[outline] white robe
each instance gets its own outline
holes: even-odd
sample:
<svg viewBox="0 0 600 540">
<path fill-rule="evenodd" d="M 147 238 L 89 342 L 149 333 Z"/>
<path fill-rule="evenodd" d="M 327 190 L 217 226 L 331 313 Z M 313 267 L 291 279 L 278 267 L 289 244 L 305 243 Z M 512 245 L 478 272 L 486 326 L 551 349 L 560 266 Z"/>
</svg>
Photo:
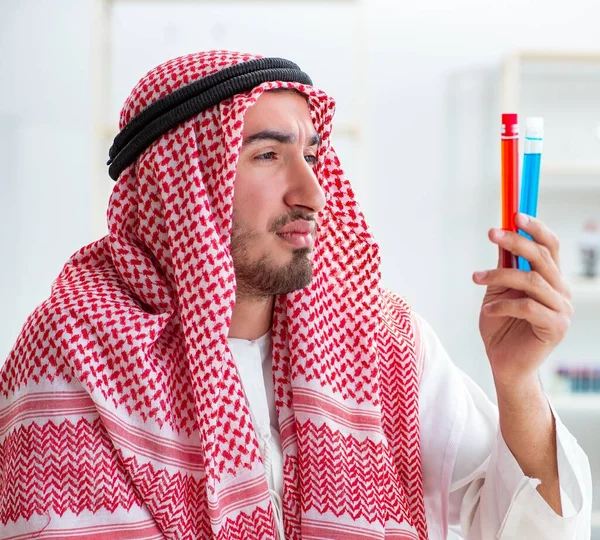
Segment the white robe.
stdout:
<svg viewBox="0 0 600 540">
<path fill-rule="evenodd" d="M 469 540 L 486 540 L 490 539 L 581 540 L 590 538 L 592 488 L 589 464 L 585 454 L 555 413 L 559 474 L 563 512 L 563 517 L 557 515 L 546 503 L 536 489 L 540 481 L 525 476 L 504 441 L 499 430 L 497 409 L 474 382 L 453 364 L 431 327 L 419 315 L 414 315 L 415 336 L 424 367 L 419 398 L 421 433 L 421 451 L 426 515 L 430 540 L 446 539 L 451 529 Z M 229 343 L 241 378 L 259 440 L 272 501 L 282 540 L 281 501 L 283 482 L 283 468 L 281 444 L 274 400 L 270 333 L 254 341 L 230 339 Z"/>
</svg>

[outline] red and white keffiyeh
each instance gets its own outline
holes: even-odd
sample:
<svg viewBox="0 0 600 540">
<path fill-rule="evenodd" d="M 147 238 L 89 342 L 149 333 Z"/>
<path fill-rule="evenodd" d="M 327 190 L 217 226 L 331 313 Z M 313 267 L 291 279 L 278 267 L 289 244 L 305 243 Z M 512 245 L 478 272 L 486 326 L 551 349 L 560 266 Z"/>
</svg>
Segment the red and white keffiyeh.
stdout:
<svg viewBox="0 0 600 540">
<path fill-rule="evenodd" d="M 280 87 L 294 88 L 306 96 L 314 126 L 322 138 L 316 173 L 327 195 L 314 252 L 314 280 L 309 287 L 277 298 L 272 331 L 274 383 L 284 458 L 284 519 L 286 539 L 427 539 L 421 476 L 418 415 L 418 368 L 409 309 L 401 299 L 381 289 L 378 250 L 329 141 L 335 102 L 316 88 L 292 82 L 267 82 L 225 101 L 188 120 L 159 138 L 119 177 L 108 207 L 109 235 L 81 249 L 68 262 L 52 287 L 51 296 L 29 317 L 0 375 L 0 538 L 173 539 L 274 539 L 276 534 L 264 470 L 248 407 L 227 340 L 236 287 L 230 251 L 232 204 L 244 115 L 263 92 Z M 215 50 L 176 58 L 149 72 L 134 89 L 121 111 L 121 128 L 151 103 L 185 85 L 255 56 Z"/>
</svg>

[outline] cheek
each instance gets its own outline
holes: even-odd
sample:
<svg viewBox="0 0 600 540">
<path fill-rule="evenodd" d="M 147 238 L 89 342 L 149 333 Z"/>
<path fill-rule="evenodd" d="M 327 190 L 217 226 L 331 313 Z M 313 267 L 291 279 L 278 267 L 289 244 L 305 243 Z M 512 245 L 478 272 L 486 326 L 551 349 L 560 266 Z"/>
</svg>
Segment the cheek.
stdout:
<svg viewBox="0 0 600 540">
<path fill-rule="evenodd" d="M 233 207 L 236 218 L 252 228 L 266 230 L 273 220 L 285 212 L 284 193 L 281 188 L 284 184 L 277 176 L 277 171 L 266 167 L 254 167 L 243 165 L 238 168 L 235 184 Z"/>
</svg>

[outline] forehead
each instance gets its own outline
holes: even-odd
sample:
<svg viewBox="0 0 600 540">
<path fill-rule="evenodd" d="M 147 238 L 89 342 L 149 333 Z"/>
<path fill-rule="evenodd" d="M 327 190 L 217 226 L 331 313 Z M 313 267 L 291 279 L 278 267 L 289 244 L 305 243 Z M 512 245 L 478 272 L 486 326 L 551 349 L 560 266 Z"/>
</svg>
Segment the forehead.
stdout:
<svg viewBox="0 0 600 540">
<path fill-rule="evenodd" d="M 247 134 L 251 131 L 263 129 L 278 129 L 295 132 L 299 130 L 308 131 L 315 131 L 310 114 L 307 100 L 301 93 L 290 90 L 281 90 L 279 91 L 265 91 L 258 99 L 246 112 L 244 122 L 244 133 Z"/>
</svg>

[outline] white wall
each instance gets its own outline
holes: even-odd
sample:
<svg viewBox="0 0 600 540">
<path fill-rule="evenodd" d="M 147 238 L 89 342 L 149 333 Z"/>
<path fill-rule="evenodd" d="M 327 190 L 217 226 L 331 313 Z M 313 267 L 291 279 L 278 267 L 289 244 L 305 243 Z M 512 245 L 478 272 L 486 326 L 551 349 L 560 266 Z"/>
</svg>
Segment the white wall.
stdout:
<svg viewBox="0 0 600 540">
<path fill-rule="evenodd" d="M 1 228 L 0 235 L 1 258 L 0 287 L 0 359 L 4 360 L 26 317 L 49 293 L 51 284 L 70 255 L 90 239 L 91 230 L 90 139 L 91 134 L 89 6 L 87 2 L 72 0 L 45 2 L 41 0 L 0 1 L 0 191 Z"/>
<path fill-rule="evenodd" d="M 446 280 L 451 251 L 468 249 L 457 236 L 455 247 L 448 244 L 453 235 L 444 205 L 449 182 L 447 154 L 448 78 L 453 72 L 477 66 L 495 68 L 503 56 L 518 48 L 585 49 L 600 50 L 600 5 L 597 0 L 549 1 L 474 1 L 422 0 L 411 2 L 367 0 L 366 34 L 356 35 L 353 41 L 363 42 L 367 97 L 363 120 L 369 142 L 354 170 L 368 170 L 369 183 L 354 178 L 368 218 L 382 247 L 385 283 L 404 296 L 433 324 L 457 363 L 490 391 L 487 363 L 477 335 L 477 291 L 473 292 L 469 274 L 456 277 L 452 299 L 462 290 L 469 302 L 449 305 Z M 1 183 L 3 219 L 2 240 L 0 358 L 6 355 L 26 314 L 48 293 L 50 283 L 73 250 L 94 238 L 90 223 L 92 152 L 89 61 L 92 0 L 21 0 L 0 3 L 0 131 L 3 161 Z M 234 23 L 242 29 L 220 38 L 238 47 L 259 42 L 284 56 L 297 49 L 303 65 L 319 85 L 327 76 L 326 59 L 341 55 L 336 43 L 354 51 L 348 40 L 348 23 L 339 27 L 319 17 L 316 5 L 307 2 L 305 18 L 289 17 L 290 28 L 314 18 L 313 30 L 302 44 L 279 38 L 270 41 L 252 33 L 253 25 Z M 119 37 L 121 47 L 139 50 L 145 27 L 138 19 Z M 131 86 L 151 65 L 129 63 L 127 57 L 121 60 L 132 75 Z M 161 16 L 171 21 L 190 6 L 171 3 Z M 344 115 L 353 107 L 344 93 L 339 103 Z M 159 39 L 169 42 L 168 32 L 178 34 L 171 22 Z M 272 3 L 256 8 L 257 16 L 264 19 Z M 349 86 L 355 78 L 342 72 L 339 76 Z M 330 84 L 332 93 L 344 92 L 344 85 Z M 186 29 L 195 28 L 189 16 L 182 16 Z M 489 251 L 489 265 L 495 264 L 494 251 Z M 198 31 L 197 42 L 202 43 L 202 32 Z M 253 8 L 241 7 L 246 15 Z"/>
</svg>

